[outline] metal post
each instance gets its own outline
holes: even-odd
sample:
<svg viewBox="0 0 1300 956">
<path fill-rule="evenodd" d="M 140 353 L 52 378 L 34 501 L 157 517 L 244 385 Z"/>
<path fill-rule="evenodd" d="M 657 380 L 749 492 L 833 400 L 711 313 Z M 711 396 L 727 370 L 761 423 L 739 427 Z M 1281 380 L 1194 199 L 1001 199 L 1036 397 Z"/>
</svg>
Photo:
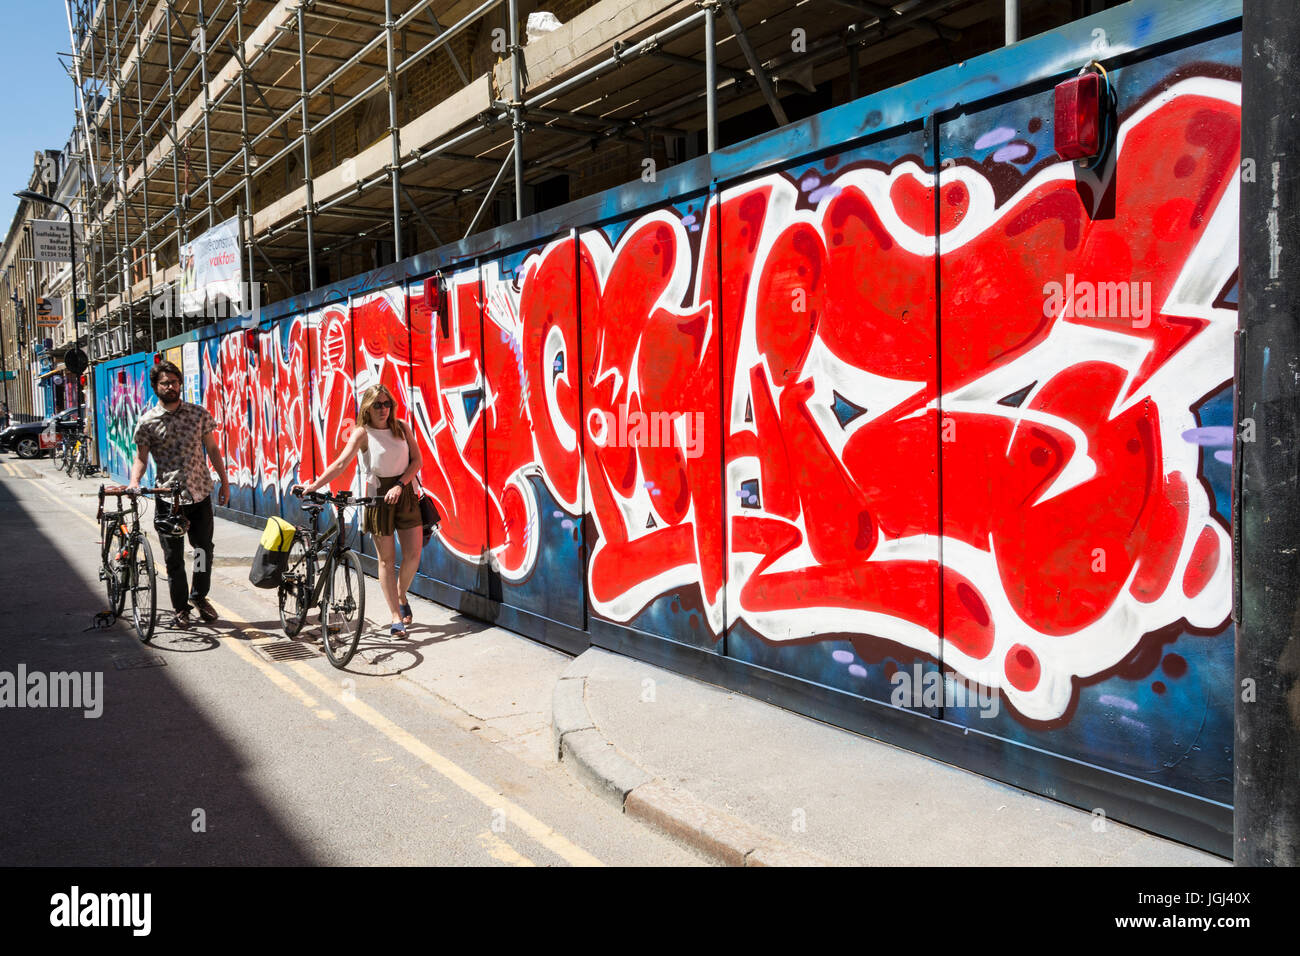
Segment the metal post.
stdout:
<svg viewBox="0 0 1300 956">
<path fill-rule="evenodd" d="M 748 63 L 762 94 L 779 126 L 789 125 L 789 119 L 778 99 L 770 80 L 748 38 L 741 22 L 733 7 L 725 6 L 724 11 L 732 28 L 737 42 Z"/>
<path fill-rule="evenodd" d="M 391 183 L 395 262 L 403 259 L 400 188 L 400 131 L 397 121 L 397 88 L 395 80 L 395 67 L 394 22 L 392 11 L 392 0 L 385 0 L 386 64 L 386 80 L 389 115 L 389 129 L 392 157 L 389 171 Z"/>
<path fill-rule="evenodd" d="M 1018 41 L 1019 37 L 1019 0 L 1005 0 L 1005 45 L 1011 45 Z"/>
<path fill-rule="evenodd" d="M 466 238 L 472 233 L 481 215 L 497 191 L 500 181 L 509 165 L 514 149 L 512 144 L 511 154 L 506 157 L 488 189 L 483 201 L 473 217 L 465 235 Z"/>
<path fill-rule="evenodd" d="M 120 164 L 116 190 L 117 202 L 122 214 L 122 229 L 126 244 L 122 256 L 126 274 L 125 293 L 127 304 L 126 324 L 128 328 L 127 355 L 134 350 L 134 319 L 133 276 L 131 272 L 133 248 L 130 239 L 130 226 L 127 217 L 127 198 L 125 188 L 125 174 L 126 136 L 122 108 L 123 89 L 118 88 L 114 96 L 117 113 L 117 125 L 119 136 L 118 151 Z M 115 87 L 121 76 L 120 53 L 120 30 L 117 12 L 117 0 L 113 0 L 113 10 Z"/>
<path fill-rule="evenodd" d="M 705 65 L 707 152 L 711 154 L 717 147 L 717 96 L 716 29 L 716 14 L 715 5 L 711 0 L 707 0 L 705 7 Z"/>
<path fill-rule="evenodd" d="M 240 111 L 240 128 L 244 168 L 243 177 L 244 202 L 241 212 L 241 237 L 243 241 L 247 258 L 247 282 L 251 300 L 251 291 L 254 281 L 254 264 L 252 238 L 253 225 L 250 152 L 248 133 L 247 95 L 247 64 L 244 58 L 244 49 L 245 45 L 242 14 L 243 6 L 241 2 L 236 8 L 238 50 Z M 245 227 L 243 220 L 243 215 L 247 215 L 247 223 Z"/>
<path fill-rule="evenodd" d="M 1294 372 L 1300 353 L 1300 333 L 1293 318 L 1300 285 L 1300 264 L 1291 253 L 1300 243 L 1300 185 L 1295 164 L 1300 152 L 1300 128 L 1293 105 L 1300 66 L 1288 53 L 1300 42 L 1300 29 L 1291 0 L 1254 0 L 1244 5 L 1242 32 L 1242 158 L 1240 217 L 1240 325 L 1234 399 L 1238 426 L 1234 467 L 1234 561 L 1237 574 L 1234 793 L 1234 861 L 1239 865 L 1296 866 L 1300 859 L 1300 722 L 1294 707 L 1300 687 L 1300 591 L 1295 587 L 1300 568 L 1300 498 L 1295 479 L 1300 466 L 1300 386 Z"/>
<path fill-rule="evenodd" d="M 0 372 L 4 373 L 0 378 L 3 383 L 3 398 L 6 410 L 11 414 L 9 407 L 9 396 L 7 356 L 5 345 L 6 332 L 2 318 L 0 320 Z M 6 307 L 10 304 L 8 298 L 10 285 L 8 272 L 5 274 L 4 301 L 0 305 Z M 5 426 L 12 424 L 12 420 L 8 420 Z M 16 315 L 13 321 L 16 327 Z"/>
<path fill-rule="evenodd" d="M 167 0 L 167 13 L 165 17 L 167 48 L 167 71 L 169 112 L 174 194 L 173 215 L 177 231 L 177 262 L 181 262 L 181 255 L 184 245 L 188 240 L 188 230 L 187 217 L 182 216 L 179 182 L 179 162 L 180 144 L 177 134 L 175 101 L 174 68 L 171 25 L 173 14 L 173 0 Z M 179 300 L 174 294 L 166 312 L 165 327 L 166 337 L 171 338 L 171 329 L 172 305 Z M 180 322 L 183 331 L 184 321 L 182 315 Z"/>
<path fill-rule="evenodd" d="M 512 104 L 511 111 L 514 142 L 513 147 L 515 187 L 515 218 L 519 221 L 523 216 L 524 178 L 523 143 L 523 135 L 524 127 L 522 113 L 523 98 L 521 76 L 521 63 L 522 51 L 518 41 L 518 21 L 519 17 L 518 0 L 509 0 L 508 7 L 509 29 L 509 37 L 512 59 Z"/>
<path fill-rule="evenodd" d="M 148 155 L 143 98 L 143 78 L 144 48 L 139 19 L 139 3 L 134 6 L 134 17 L 137 46 L 136 78 L 137 82 L 137 111 L 140 127 L 140 164 L 144 202 L 145 248 L 145 269 L 148 275 L 150 307 L 148 320 L 150 352 L 154 350 L 156 342 L 154 330 L 152 307 L 154 293 L 153 246 L 147 163 Z M 130 351 L 134 350 L 134 328 L 132 325 L 132 335 Z"/>
<path fill-rule="evenodd" d="M 203 0 L 198 0 L 197 14 L 198 18 L 198 54 L 203 95 L 203 117 L 206 195 L 208 219 L 208 229 L 213 229 L 215 211 L 212 200 L 212 184 L 213 180 L 211 159 L 209 114 L 210 116 L 209 83 L 207 68 L 207 44 L 206 23 Z"/>
<path fill-rule="evenodd" d="M 311 129 L 308 104 L 308 90 L 306 74 L 306 56 L 303 7 L 299 6 L 296 14 L 298 35 L 300 92 L 304 168 L 306 188 L 306 200 L 304 213 L 306 226 L 308 261 L 308 289 L 313 290 L 316 286 L 316 278 L 314 240 L 314 189 L 311 165 Z"/>
</svg>

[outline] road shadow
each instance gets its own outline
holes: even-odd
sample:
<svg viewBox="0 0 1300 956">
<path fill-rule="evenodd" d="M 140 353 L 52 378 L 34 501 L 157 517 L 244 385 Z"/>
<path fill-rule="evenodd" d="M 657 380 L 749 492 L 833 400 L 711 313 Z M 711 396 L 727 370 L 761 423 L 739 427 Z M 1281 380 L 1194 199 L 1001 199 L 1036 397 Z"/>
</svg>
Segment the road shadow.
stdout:
<svg viewBox="0 0 1300 956">
<path fill-rule="evenodd" d="M 107 629 L 88 629 L 96 613 L 107 609 L 107 595 L 87 583 L 98 559 L 82 540 L 95 531 L 63 512 L 54 519 L 68 526 L 57 542 L 45 533 L 58 506 L 33 499 L 21 503 L 6 483 L 0 488 L 0 599 L 6 612 L 0 619 L 0 671 L 85 672 L 102 675 L 102 716 L 87 720 L 82 709 L 0 707 L 5 744 L 0 753 L 0 866 L 309 865 L 316 861 L 279 812 L 245 781 L 249 770 L 238 743 L 227 738 L 173 678 L 166 664 L 169 653 L 183 653 L 183 645 L 143 645 L 125 620 Z M 206 643 L 190 650 L 208 650 L 216 637 L 175 631 L 176 636 Z"/>
</svg>

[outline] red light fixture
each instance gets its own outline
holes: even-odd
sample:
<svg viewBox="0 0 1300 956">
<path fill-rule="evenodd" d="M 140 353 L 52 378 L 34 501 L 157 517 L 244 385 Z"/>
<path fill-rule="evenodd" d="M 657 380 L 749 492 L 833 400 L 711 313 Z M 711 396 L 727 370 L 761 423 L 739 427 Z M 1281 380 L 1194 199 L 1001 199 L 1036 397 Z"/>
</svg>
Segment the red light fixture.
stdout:
<svg viewBox="0 0 1300 956">
<path fill-rule="evenodd" d="M 153 362 L 154 365 L 162 364 L 163 357 L 162 353 L 154 353 Z"/>
<path fill-rule="evenodd" d="M 125 385 L 126 383 L 126 376 L 125 369 L 119 369 L 117 377 L 118 384 Z"/>
<path fill-rule="evenodd" d="M 1101 153 L 1102 103 L 1102 77 L 1096 72 L 1089 70 L 1059 84 L 1055 88 L 1054 127 L 1054 144 L 1057 155 L 1066 160 L 1091 160 Z"/>
</svg>

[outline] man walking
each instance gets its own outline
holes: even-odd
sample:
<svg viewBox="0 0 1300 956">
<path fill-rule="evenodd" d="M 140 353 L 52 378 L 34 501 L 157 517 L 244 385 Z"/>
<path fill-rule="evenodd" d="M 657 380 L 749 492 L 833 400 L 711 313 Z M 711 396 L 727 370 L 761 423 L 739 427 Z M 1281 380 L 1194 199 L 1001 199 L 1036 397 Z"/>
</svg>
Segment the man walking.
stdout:
<svg viewBox="0 0 1300 956">
<path fill-rule="evenodd" d="M 183 535 L 175 532 L 171 502 L 159 498 L 156 503 L 155 526 L 164 553 L 174 617 L 166 626 L 185 630 L 191 625 L 191 604 L 205 622 L 215 621 L 219 615 L 207 599 L 211 577 L 214 521 L 211 497 L 212 483 L 204 456 L 204 450 L 220 476 L 218 504 L 225 506 L 229 501 L 229 488 L 224 459 L 216 439 L 216 424 L 206 408 L 181 401 L 182 373 L 173 363 L 163 362 L 153 366 L 149 378 L 160 403 L 141 416 L 135 430 L 136 456 L 131 469 L 130 488 L 137 490 L 148 466 L 149 454 L 153 455 L 159 486 L 178 482 L 191 496 L 193 503 L 179 506 L 179 513 L 188 523 L 188 541 L 201 555 L 195 565 L 192 588 L 187 587 Z"/>
</svg>

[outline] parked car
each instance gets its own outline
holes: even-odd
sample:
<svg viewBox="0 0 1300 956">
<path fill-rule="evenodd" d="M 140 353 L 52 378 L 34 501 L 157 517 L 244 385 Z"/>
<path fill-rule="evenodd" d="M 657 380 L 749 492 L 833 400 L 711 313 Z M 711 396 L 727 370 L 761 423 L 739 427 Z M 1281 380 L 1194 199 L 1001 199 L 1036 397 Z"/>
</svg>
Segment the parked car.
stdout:
<svg viewBox="0 0 1300 956">
<path fill-rule="evenodd" d="M 84 412 L 84 406 L 79 409 L 68 409 L 40 422 L 11 425 L 0 432 L 0 449 L 14 453 L 20 458 L 31 459 L 46 453 L 40 444 L 40 434 L 53 424 L 57 432 L 63 434 L 77 430 L 81 423 Z"/>
</svg>

